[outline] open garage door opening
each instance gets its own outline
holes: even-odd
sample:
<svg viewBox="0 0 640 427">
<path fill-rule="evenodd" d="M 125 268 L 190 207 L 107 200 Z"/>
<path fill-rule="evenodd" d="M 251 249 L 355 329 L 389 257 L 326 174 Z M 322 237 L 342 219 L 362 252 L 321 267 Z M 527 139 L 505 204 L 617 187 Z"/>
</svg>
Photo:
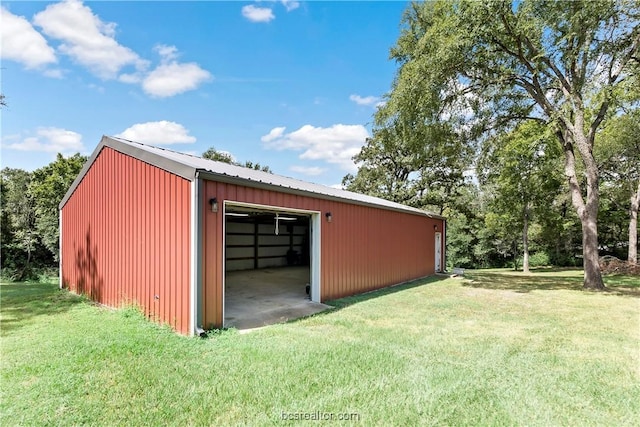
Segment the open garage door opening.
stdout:
<svg viewBox="0 0 640 427">
<path fill-rule="evenodd" d="M 240 329 L 248 329 L 286 321 L 315 313 L 328 308 L 320 302 L 319 275 L 319 213 L 289 210 L 277 208 L 228 203 L 225 207 L 225 273 L 224 296 L 224 326 Z"/>
</svg>

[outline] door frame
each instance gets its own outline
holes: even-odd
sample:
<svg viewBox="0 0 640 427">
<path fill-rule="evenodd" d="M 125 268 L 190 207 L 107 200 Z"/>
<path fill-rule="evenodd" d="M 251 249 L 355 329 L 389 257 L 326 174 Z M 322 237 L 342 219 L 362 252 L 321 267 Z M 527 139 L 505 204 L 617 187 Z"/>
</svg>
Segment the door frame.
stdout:
<svg viewBox="0 0 640 427">
<path fill-rule="evenodd" d="M 271 212 L 308 215 L 310 219 L 309 224 L 310 246 L 310 297 L 311 301 L 321 303 L 321 277 L 320 273 L 321 261 L 321 211 L 315 211 L 285 207 L 224 200 L 222 210 L 223 218 L 222 261 L 222 315 L 223 329 L 225 326 L 226 296 L 226 217 L 227 207 L 242 207 Z"/>
<path fill-rule="evenodd" d="M 435 248 L 434 246 L 435 251 L 434 255 L 435 259 L 434 261 L 435 265 L 435 272 L 437 273 L 442 272 L 442 233 L 438 231 L 434 234 L 435 242 Z"/>
</svg>

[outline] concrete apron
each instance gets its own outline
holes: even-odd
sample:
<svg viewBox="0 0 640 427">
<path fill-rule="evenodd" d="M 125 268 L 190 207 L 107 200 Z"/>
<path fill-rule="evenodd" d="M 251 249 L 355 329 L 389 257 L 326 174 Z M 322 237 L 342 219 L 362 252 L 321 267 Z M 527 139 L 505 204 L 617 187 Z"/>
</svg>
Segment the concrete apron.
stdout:
<svg viewBox="0 0 640 427">
<path fill-rule="evenodd" d="M 310 272 L 308 267 L 297 266 L 240 271 L 227 272 L 225 284 L 225 326 L 235 328 L 239 330 L 247 330 L 277 323 L 281 323 L 320 312 L 333 307 L 310 301 L 305 288 L 310 282 Z"/>
</svg>

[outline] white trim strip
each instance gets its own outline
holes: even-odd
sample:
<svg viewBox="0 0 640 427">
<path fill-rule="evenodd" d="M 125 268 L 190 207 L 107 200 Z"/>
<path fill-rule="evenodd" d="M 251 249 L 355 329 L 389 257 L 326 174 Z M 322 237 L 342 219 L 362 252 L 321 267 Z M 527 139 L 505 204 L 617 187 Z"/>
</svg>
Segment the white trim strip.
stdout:
<svg viewBox="0 0 640 427">
<path fill-rule="evenodd" d="M 190 298 L 189 311 L 189 335 L 196 335 L 198 308 L 198 297 L 197 293 L 198 285 L 198 274 L 197 274 L 199 254 L 198 245 L 198 220 L 198 180 L 191 181 L 191 204 L 190 227 L 190 290 L 189 294 Z"/>
<path fill-rule="evenodd" d="M 62 258 L 62 250 L 63 246 L 62 242 L 63 236 L 63 232 L 62 209 L 59 209 L 59 289 L 63 289 L 63 281 Z"/>
</svg>

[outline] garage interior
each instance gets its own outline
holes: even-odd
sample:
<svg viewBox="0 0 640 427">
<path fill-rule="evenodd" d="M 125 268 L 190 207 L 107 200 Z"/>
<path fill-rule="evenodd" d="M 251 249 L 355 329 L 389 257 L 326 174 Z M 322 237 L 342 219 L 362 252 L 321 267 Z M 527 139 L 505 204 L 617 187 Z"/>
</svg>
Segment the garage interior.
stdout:
<svg viewBox="0 0 640 427">
<path fill-rule="evenodd" d="M 224 326 L 244 330 L 280 323 L 326 310 L 329 306 L 311 301 L 311 215 L 281 211 L 273 211 L 241 206 L 227 206 L 225 213 L 225 297 L 224 309 L 225 313 Z"/>
</svg>

